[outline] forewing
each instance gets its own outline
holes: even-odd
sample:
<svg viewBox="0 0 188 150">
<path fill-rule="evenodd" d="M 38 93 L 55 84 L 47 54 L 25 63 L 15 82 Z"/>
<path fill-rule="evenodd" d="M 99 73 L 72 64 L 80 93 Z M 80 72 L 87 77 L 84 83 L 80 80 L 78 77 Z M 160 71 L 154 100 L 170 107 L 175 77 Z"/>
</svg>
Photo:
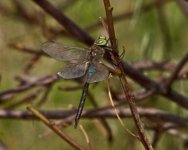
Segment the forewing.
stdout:
<svg viewBox="0 0 188 150">
<path fill-rule="evenodd" d="M 91 83 L 102 81 L 105 80 L 108 76 L 109 72 L 105 66 L 97 62 L 93 64 L 96 68 L 96 72 L 94 73 L 89 81 L 86 82 Z"/>
<path fill-rule="evenodd" d="M 67 63 L 65 66 L 65 67 L 62 72 L 58 72 L 57 74 L 61 77 L 65 79 L 67 79 L 78 78 L 82 76 L 86 73 L 87 67 L 87 63 L 83 63 L 73 64 Z"/>
<path fill-rule="evenodd" d="M 64 45 L 53 42 L 47 42 L 42 45 L 42 50 L 49 55 L 54 58 L 60 61 L 67 61 L 76 63 L 80 61 L 85 60 L 87 59 L 87 55 L 88 55 L 87 49 L 82 48 L 70 47 L 64 46 Z"/>
</svg>

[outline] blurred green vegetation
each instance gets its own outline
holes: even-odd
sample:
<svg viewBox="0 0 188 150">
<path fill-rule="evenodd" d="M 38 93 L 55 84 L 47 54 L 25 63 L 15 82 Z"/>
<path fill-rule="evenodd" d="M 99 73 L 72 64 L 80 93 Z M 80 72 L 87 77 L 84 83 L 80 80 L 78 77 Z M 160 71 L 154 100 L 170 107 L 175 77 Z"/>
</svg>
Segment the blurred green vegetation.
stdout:
<svg viewBox="0 0 188 150">
<path fill-rule="evenodd" d="M 132 18 L 120 21 L 115 23 L 115 28 L 120 50 L 125 45 L 125 56 L 122 58 L 129 63 L 140 60 L 164 60 L 169 59 L 177 63 L 182 58 L 187 51 L 188 43 L 188 33 L 187 18 L 185 17 L 175 1 L 170 2 L 164 5 L 163 10 L 169 30 L 171 49 L 165 49 L 163 35 L 160 27 L 158 14 L 156 8 L 146 12 L 138 11 L 141 7 L 140 4 L 146 4 L 151 2 L 144 0 L 133 1 L 117 0 L 111 0 L 114 7 L 113 15 L 115 16 L 124 12 L 133 11 L 135 12 Z M 27 64 L 31 58 L 31 54 L 24 54 L 14 50 L 6 45 L 13 43 L 20 43 L 28 47 L 38 50 L 43 42 L 47 40 L 43 36 L 39 27 L 25 22 L 22 17 L 16 14 L 16 10 L 11 0 L 1 1 L 0 5 L 10 10 L 11 14 L 0 13 L 0 73 L 2 77 L 0 88 L 1 91 L 13 88 L 17 85 L 17 81 L 14 80 L 15 76 L 22 74 L 22 70 Z M 9 119 L 7 120 L 0 120 L 0 140 L 6 144 L 10 150 L 39 150 L 44 149 L 48 150 L 73 149 L 53 133 L 43 137 L 40 137 L 41 134 L 45 134 L 49 129 L 40 122 L 19 120 L 19 121 Z M 98 128 L 94 124 L 98 123 L 90 120 L 82 120 L 80 121 L 84 126 L 95 149 L 120 149 L 143 150 L 142 145 L 135 139 L 127 134 L 116 119 L 107 119 L 112 130 L 114 138 L 114 142 L 109 144 Z M 100 16 L 105 17 L 103 2 L 100 0 L 89 1 L 85 0 L 75 1 L 75 2 L 64 10 L 61 10 L 76 23 L 83 28 L 98 22 Z M 58 86 L 65 87 L 71 85 L 76 85 L 74 81 L 60 80 L 53 88 L 43 109 L 66 109 L 71 104 L 77 107 L 81 94 L 81 90 L 66 92 L 58 91 Z M 62 64 L 50 58 L 41 58 L 30 74 L 34 76 L 43 76 L 47 74 L 54 74 L 61 70 Z M 174 104 L 158 96 L 151 98 L 138 104 L 147 107 L 154 107 L 174 113 L 187 116 L 187 112 L 179 108 Z M 161 150 L 181 150 L 183 146 L 183 142 L 175 136 L 164 134 L 158 144 L 157 148 Z M 94 95 L 99 105 L 104 105 L 109 103 L 107 94 L 103 90 L 107 85 L 105 80 L 104 83 L 100 83 L 94 89 L 93 85 L 90 89 Z M 85 146 L 87 145 L 79 129 L 76 130 L 71 126 L 63 130 L 78 142 Z M 78 42 L 62 36 L 58 36 L 55 40 L 65 43 L 66 45 L 85 46 Z M 21 1 L 22 5 L 31 12 L 35 10 L 42 10 L 31 1 Z M 101 34 L 106 34 L 103 28 L 101 27 L 89 32 L 95 39 Z M 47 14 L 45 18 L 49 26 L 60 27 L 58 23 Z M 183 88 L 178 81 L 173 88 L 177 90 L 186 91 L 188 87 L 187 81 L 183 83 Z M 69 0 L 54 0 L 53 4 L 60 8 Z M 135 130 L 131 119 L 124 119 L 128 128 Z M 153 78 L 159 75 L 159 72 L 150 72 L 147 75 Z M 91 107 L 90 101 L 86 101 L 85 109 Z M 147 132 L 151 140 L 153 133 Z M 25 110 L 25 105 L 19 109 Z M 19 100 L 22 96 L 14 98 Z M 184 92 L 185 96 L 188 93 Z"/>
</svg>

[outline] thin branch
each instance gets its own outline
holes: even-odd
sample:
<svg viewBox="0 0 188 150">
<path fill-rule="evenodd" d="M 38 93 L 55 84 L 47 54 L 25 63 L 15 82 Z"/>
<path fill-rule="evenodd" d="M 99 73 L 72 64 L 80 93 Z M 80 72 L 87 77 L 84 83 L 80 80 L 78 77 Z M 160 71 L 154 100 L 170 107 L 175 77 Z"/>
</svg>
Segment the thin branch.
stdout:
<svg viewBox="0 0 188 150">
<path fill-rule="evenodd" d="M 112 49 L 118 54 L 118 50 L 116 38 L 114 28 L 113 18 L 112 14 L 113 8 L 110 4 L 110 1 L 108 0 L 103 0 L 105 8 L 107 20 L 108 30 L 109 37 Z"/>
<path fill-rule="evenodd" d="M 177 64 L 169 61 L 163 61 L 159 62 L 148 60 L 141 60 L 143 61 L 139 61 L 132 63 L 131 62 L 131 66 L 136 69 L 142 71 L 147 71 L 151 70 L 160 71 L 165 71 L 170 72 L 170 73 L 174 71 L 174 68 L 178 67 L 177 66 Z M 188 76 L 188 70 L 181 70 L 177 76 L 176 79 L 186 79 Z"/>
<path fill-rule="evenodd" d="M 21 93 L 33 88 L 34 87 L 43 86 L 51 84 L 53 82 L 57 81 L 57 75 L 48 75 L 50 76 L 45 76 L 41 78 L 23 77 L 28 81 L 26 83 L 16 88 L 7 90 L 5 91 L 0 92 L 0 103 L 6 102 L 6 100 L 17 94 Z"/>
<path fill-rule="evenodd" d="M 120 59 L 118 53 L 118 49 L 115 35 L 113 21 L 112 12 L 112 8 L 109 0 L 103 0 L 105 6 L 106 16 L 107 16 L 108 30 L 109 35 L 112 48 L 115 53 L 114 62 L 114 64 L 118 64 L 118 66 L 122 74 L 119 76 L 123 89 L 124 92 L 129 104 L 130 110 L 131 110 L 134 121 L 137 128 L 140 139 L 140 140 L 145 148 L 145 149 L 150 150 L 152 150 L 153 149 L 144 132 L 144 129 L 141 122 L 135 102 L 135 98 L 130 89 L 131 89 L 129 85 L 125 76 L 125 74 L 124 70 L 123 65 L 120 61 Z"/>
<path fill-rule="evenodd" d="M 164 0 L 160 1 L 158 0 L 154 0 L 154 1 L 148 4 L 145 4 L 143 7 L 142 5 L 141 12 L 146 12 L 150 11 L 155 8 L 157 7 L 155 6 L 159 7 L 163 6 L 169 2 L 173 1 L 171 0 Z M 128 12 L 125 12 L 116 16 L 113 16 L 113 18 L 114 22 L 118 22 L 124 20 L 131 19 L 131 18 L 134 14 L 135 13 L 134 10 L 132 10 Z M 101 21 L 99 21 L 95 23 L 87 26 L 84 28 L 87 32 L 88 31 L 95 30 L 96 28 L 101 27 Z M 64 35 L 67 34 L 61 29 L 54 29 L 55 34 L 60 34 L 60 33 Z"/>
<path fill-rule="evenodd" d="M 46 11 L 46 12 L 57 20 L 66 30 L 79 40 L 83 42 L 84 43 L 89 46 L 93 44 L 94 40 L 83 30 L 79 27 L 72 21 L 68 18 L 62 13 L 61 12 L 60 10 L 55 7 L 49 2 L 46 0 L 33 0 L 33 1 Z"/>
<path fill-rule="evenodd" d="M 41 26 L 42 22 L 44 22 L 44 13 L 43 13 L 40 11 L 36 11 L 31 14 L 28 10 L 28 9 L 24 7 L 21 3 L 22 2 L 18 0 L 13 0 L 15 1 L 12 1 L 14 7 L 15 5 L 17 16 L 18 16 L 22 17 L 24 21 L 31 25 L 31 24 L 33 25 L 37 25 Z"/>
<path fill-rule="evenodd" d="M 80 145 L 77 143 L 67 135 L 61 130 L 58 127 L 55 123 L 55 122 L 49 120 L 43 115 L 35 109 L 30 105 L 26 107 L 28 108 L 27 109 L 33 113 L 34 115 L 35 116 L 45 124 L 58 135 L 65 141 L 71 145 L 73 147 L 78 150 L 84 150 L 84 148 Z"/>
<path fill-rule="evenodd" d="M 21 51 L 22 52 L 35 55 L 39 55 L 40 57 L 40 55 L 49 56 L 41 51 L 37 50 L 36 50 L 26 47 L 23 45 L 22 44 L 10 43 L 8 46 L 11 48 L 13 48 L 13 50 Z"/>
<path fill-rule="evenodd" d="M 178 78 L 183 78 L 184 74 L 188 76 L 188 70 L 182 71 L 183 65 L 178 69 L 181 62 L 177 65 L 171 64 L 173 63 L 155 64 L 155 63 L 138 67 L 135 70 L 134 65 L 128 65 L 122 62 L 117 59 L 119 63 L 123 63 L 122 69 L 125 73 L 146 90 L 145 92 L 141 92 L 141 95 L 134 94 L 136 99 L 141 98 L 146 98 L 151 96 L 155 94 L 165 97 L 164 101 L 165 100 L 172 101 L 184 108 L 188 109 L 188 98 L 175 91 L 170 88 L 173 82 Z M 18 81 L 22 84 L 17 87 L 4 91 L 0 92 L 0 102 L 5 102 L 13 96 L 31 89 L 40 87 L 41 88 L 48 88 L 50 84 L 57 81 L 57 77 L 52 75 L 43 80 L 34 77 L 22 78 L 20 77 Z M 168 130 L 171 128 L 179 128 L 188 127 L 188 120 L 179 116 L 152 109 L 143 108 L 143 109 L 137 108 L 140 116 L 151 120 L 155 124 L 159 120 L 166 123 L 172 122 L 174 124 L 169 127 L 164 129 Z M 113 110 L 110 106 L 106 106 L 97 109 L 87 110 L 83 112 L 83 118 L 91 119 L 95 118 L 103 120 L 107 118 L 115 118 L 116 116 Z M 34 115 L 25 111 L 7 110 L 0 110 L 0 118 L 25 119 L 37 119 Z M 156 70 L 173 72 L 171 76 L 163 80 L 166 80 L 168 84 L 164 87 L 166 82 L 158 81 L 155 79 L 150 79 L 141 72 L 149 69 L 154 69 Z M 51 119 L 60 119 L 65 118 L 65 122 L 71 121 L 75 112 L 76 111 L 72 110 L 68 111 L 41 111 Z M 58 15 L 60 19 L 58 20 L 65 28 L 67 22 L 61 18 L 63 16 L 57 13 L 52 15 L 53 6 L 45 0 L 37 0 L 45 5 L 44 9 L 56 19 Z M 84 37 L 80 40 L 86 43 L 93 43 L 92 38 L 91 38 L 90 42 L 84 40 L 88 35 L 86 34 L 79 34 L 83 31 L 77 30 L 74 26 L 70 26 L 69 31 L 66 27 L 66 30 L 73 36 L 77 38 Z M 22 18 L 26 17 L 24 21 L 29 22 L 30 17 L 34 17 L 36 24 L 35 22 L 31 25 L 35 24 L 41 26 L 37 21 L 38 17 L 36 19 L 35 16 L 37 14 L 30 14 L 21 7 L 22 10 L 19 11 L 19 4 L 17 7 L 17 14 L 23 15 Z M 143 6 L 142 10 L 147 11 L 153 9 L 155 5 L 163 6 L 168 0 L 160 1 L 162 0 L 155 0 L 150 3 Z M 22 51 L 32 54 L 35 62 L 35 58 L 45 55 L 39 51 L 35 51 L 31 49 L 29 49 Z M 131 118 L 132 115 L 129 109 L 119 109 L 119 113 L 121 117 L 127 117 Z M 117 16 L 114 18 L 114 22 L 120 19 L 130 18 L 132 12 L 128 12 Z M 117 106 L 121 106 L 127 102 L 127 98 L 123 97 L 119 98 L 116 91 L 115 95 L 117 99 L 121 99 L 122 101 L 116 103 Z M 16 102 L 12 104 L 16 106 L 21 104 L 26 100 L 30 100 L 31 93 L 29 94 L 23 99 L 16 104 Z M 33 61 L 27 66 L 32 69 Z M 165 88 L 170 89 L 169 91 L 165 92 Z M 46 93 L 43 98 L 43 100 L 46 99 Z M 23 47 L 19 49 L 21 52 L 24 48 Z M 47 2 L 48 6 L 42 2 Z M 108 7 L 109 8 L 112 12 L 112 7 Z M 7 10 L 8 15 L 11 13 Z M 184 0 L 176 0 L 181 2 Z M 186 8 L 186 4 L 182 7 Z M 81 35 L 79 37 L 74 35 Z M 116 44 L 115 40 L 112 41 Z M 123 79 L 122 81 L 127 82 Z M 111 20 L 113 24 L 113 20 L 111 19 Z M 37 80 L 32 80 L 35 78 Z M 171 69 L 175 68 L 175 70 Z M 115 38 L 115 31 L 114 36 Z"/>
<path fill-rule="evenodd" d="M 40 100 L 38 101 L 40 102 L 37 102 L 36 106 L 39 107 L 46 102 L 49 95 L 51 91 L 53 84 L 52 82 L 48 87 L 46 87 L 45 91 L 42 96 Z"/>
<path fill-rule="evenodd" d="M 29 73 L 33 68 L 36 63 L 40 60 L 41 56 L 42 55 L 36 55 L 32 57 L 30 61 L 25 67 L 23 70 L 23 71 L 25 74 L 29 74 Z"/>
<path fill-rule="evenodd" d="M 148 70 L 152 70 L 156 69 L 154 70 L 168 71 L 172 72 L 176 66 L 176 64 L 168 61 L 157 62 L 149 60 L 142 60 L 144 61 L 140 61 L 132 63 L 131 62 L 131 66 L 139 71 L 139 70 L 141 71 Z M 17 50 L 25 53 L 32 54 L 38 56 L 45 56 L 49 57 L 49 56 L 42 52 L 41 51 L 32 49 L 24 46 L 25 45 L 13 43 L 8 45 L 10 46 L 8 47 L 15 48 L 12 50 Z M 183 71 L 178 74 L 178 78 L 183 78 L 183 79 L 187 77 L 188 71 L 188 70 L 184 70 L 186 71 Z"/>
<path fill-rule="evenodd" d="M 32 101 L 36 98 L 40 91 L 38 91 L 40 90 L 36 91 L 28 95 L 22 99 L 13 103 L 8 105 L 9 106 L 2 107 L 5 109 L 14 109 L 14 108 L 26 103 L 31 103 L 31 101 Z"/>
<path fill-rule="evenodd" d="M 144 88 L 150 90 L 148 91 L 153 91 L 153 89 L 155 93 L 165 97 L 168 98 L 164 100 L 167 100 L 172 101 L 181 106 L 187 109 L 188 109 L 188 98 L 173 90 L 171 90 L 167 93 L 164 92 L 164 89 L 161 88 L 163 83 L 158 82 L 153 80 L 149 78 L 139 71 L 133 67 L 125 63 L 124 64 L 124 69 L 125 73 L 137 83 Z M 29 81 L 28 83 L 16 88 L 0 92 L 0 100 L 1 104 L 4 100 L 5 101 L 13 96 L 38 85 L 39 86 L 45 86 L 45 85 L 55 81 L 57 80 L 57 76 L 55 75 L 51 75 L 53 76 L 42 77 L 40 81 L 40 79 L 38 79 L 33 83 L 32 84 L 33 80 L 32 78 L 31 83 Z"/>
<path fill-rule="evenodd" d="M 177 66 L 176 67 L 172 74 L 165 85 L 165 89 L 167 90 L 170 89 L 171 86 L 173 82 L 178 76 L 178 74 L 179 74 L 181 70 L 184 66 L 188 60 L 188 52 L 181 60 Z"/>
<path fill-rule="evenodd" d="M 139 111 L 140 116 L 145 118 L 150 119 L 153 121 L 155 120 L 157 121 L 168 122 L 181 125 L 185 127 L 188 127 L 188 119 L 185 117 L 178 116 L 167 112 L 152 108 L 138 108 L 138 113 Z M 107 110 L 106 107 L 101 107 L 96 109 L 92 109 L 84 110 L 83 113 L 83 118 L 87 119 L 106 118 L 112 118 L 116 119 L 116 115 L 112 107 L 109 107 Z M 29 111 L 13 110 L 9 110 L 1 109 L 0 112 L 0 118 L 3 119 L 13 119 L 30 120 L 37 119 L 36 116 L 31 113 L 27 112 Z M 41 113 L 45 116 L 50 119 L 64 119 L 74 115 L 75 111 L 73 110 L 49 110 L 40 110 L 40 114 Z M 126 108 L 119 108 L 118 114 L 119 112 L 120 117 L 125 118 L 131 118 L 132 116 L 130 109 Z"/>
<path fill-rule="evenodd" d="M 136 69 L 141 71 L 155 69 L 163 71 L 168 71 L 172 72 L 176 66 L 177 65 L 168 61 L 156 62 L 148 60 L 143 60 L 145 61 L 141 61 L 132 63 L 130 64 Z M 17 44 L 9 44 L 9 46 L 15 50 L 17 50 L 25 53 L 32 54 L 38 56 L 45 56 L 50 57 L 44 53 L 40 52 L 42 51 L 32 49 L 24 46 L 25 45 Z M 180 79 L 180 78 L 184 79 L 188 77 L 188 70 L 187 70 L 180 72 L 178 75 L 178 79 Z"/>
<path fill-rule="evenodd" d="M 173 90 L 170 90 L 167 94 L 163 87 L 164 82 L 158 82 L 149 78 L 145 75 L 131 66 L 125 63 L 124 64 L 124 70 L 126 74 L 138 84 L 146 89 L 154 91 L 155 93 L 167 98 L 163 100 L 168 100 L 172 101 L 181 106 L 184 108 L 188 109 L 188 98 Z"/>
<path fill-rule="evenodd" d="M 156 148 L 157 144 L 160 139 L 161 135 L 161 132 L 157 130 L 156 130 L 154 134 L 153 140 L 152 143 L 153 148 L 157 149 Z"/>
</svg>

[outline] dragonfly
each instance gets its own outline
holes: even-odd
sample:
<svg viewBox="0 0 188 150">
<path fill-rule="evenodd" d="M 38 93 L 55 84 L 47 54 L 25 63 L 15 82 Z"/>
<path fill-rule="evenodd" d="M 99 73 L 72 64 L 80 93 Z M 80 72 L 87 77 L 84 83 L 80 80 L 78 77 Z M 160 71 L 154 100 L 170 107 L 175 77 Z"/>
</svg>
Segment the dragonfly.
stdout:
<svg viewBox="0 0 188 150">
<path fill-rule="evenodd" d="M 76 114 L 74 127 L 76 128 L 77 126 L 83 110 L 87 94 L 89 88 L 89 84 L 92 83 L 99 82 L 105 80 L 108 76 L 109 72 L 108 70 L 100 61 L 103 57 L 105 50 L 104 48 L 108 46 L 108 40 L 103 36 L 99 36 L 99 38 L 97 38 L 92 46 L 87 48 L 82 48 L 65 46 L 65 45 L 54 42 L 47 42 L 43 44 L 42 49 L 42 50 L 50 56 L 56 59 L 57 60 L 62 61 L 66 64 L 65 65 L 62 71 L 56 74 L 64 79 L 69 79 L 78 78 L 84 76 L 86 76 L 86 81 L 83 88 L 81 97 L 79 105 Z"/>
</svg>

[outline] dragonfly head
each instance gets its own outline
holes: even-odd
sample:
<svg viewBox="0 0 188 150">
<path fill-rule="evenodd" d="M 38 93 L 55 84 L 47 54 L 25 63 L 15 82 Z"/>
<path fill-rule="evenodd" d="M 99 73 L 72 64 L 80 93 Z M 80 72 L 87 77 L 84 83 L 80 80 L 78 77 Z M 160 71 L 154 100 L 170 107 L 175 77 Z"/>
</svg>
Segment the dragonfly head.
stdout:
<svg viewBox="0 0 188 150">
<path fill-rule="evenodd" d="M 99 38 L 95 40 L 95 43 L 93 43 L 99 46 L 108 46 L 108 41 L 106 37 L 104 36 L 99 36 Z"/>
</svg>

